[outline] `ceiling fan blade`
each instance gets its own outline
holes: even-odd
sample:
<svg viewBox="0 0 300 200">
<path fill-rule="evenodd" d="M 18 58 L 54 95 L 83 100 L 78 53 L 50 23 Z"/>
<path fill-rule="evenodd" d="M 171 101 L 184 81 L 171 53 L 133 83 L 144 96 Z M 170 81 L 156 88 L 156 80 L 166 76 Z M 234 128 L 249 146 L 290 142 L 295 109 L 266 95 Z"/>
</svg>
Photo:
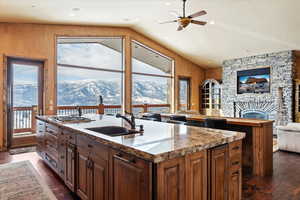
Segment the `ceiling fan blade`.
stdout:
<svg viewBox="0 0 300 200">
<path fill-rule="evenodd" d="M 201 21 L 191 20 L 191 23 L 199 25 L 206 25 L 207 23 L 208 22 Z"/>
<path fill-rule="evenodd" d="M 187 17 L 191 18 L 195 18 L 206 14 L 208 13 L 204 10 L 197 12 Z"/>
<path fill-rule="evenodd" d="M 177 31 L 179 31 L 183 30 L 183 28 L 180 24 L 179 27 L 178 26 Z"/>
<path fill-rule="evenodd" d="M 177 22 L 177 20 L 172 20 L 170 21 L 160 22 L 160 24 L 164 24 Z"/>
</svg>

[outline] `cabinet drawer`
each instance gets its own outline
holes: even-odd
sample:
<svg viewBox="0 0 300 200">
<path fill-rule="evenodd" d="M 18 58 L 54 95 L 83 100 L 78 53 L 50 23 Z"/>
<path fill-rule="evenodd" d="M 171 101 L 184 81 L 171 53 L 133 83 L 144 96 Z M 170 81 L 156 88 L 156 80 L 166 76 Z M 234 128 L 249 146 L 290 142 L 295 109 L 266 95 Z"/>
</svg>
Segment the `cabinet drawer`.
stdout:
<svg viewBox="0 0 300 200">
<path fill-rule="evenodd" d="M 53 159 L 53 157 L 47 153 L 45 153 L 45 160 L 47 164 L 57 172 L 58 164 L 57 165 L 57 160 Z"/>
<path fill-rule="evenodd" d="M 77 138 L 76 133 L 72 132 L 68 130 L 64 130 L 66 129 L 62 130 L 62 134 L 64 135 L 67 142 L 72 144 L 76 144 Z"/>
<path fill-rule="evenodd" d="M 47 132 L 55 136 L 58 136 L 59 132 L 59 131 L 58 127 L 54 126 L 50 124 L 46 124 L 45 127 L 46 132 Z"/>
<path fill-rule="evenodd" d="M 49 143 L 53 148 L 58 149 L 58 138 L 54 135 L 50 134 L 47 132 L 45 133 L 45 137 L 48 145 Z"/>
<path fill-rule="evenodd" d="M 236 141 L 229 144 L 229 156 L 230 158 L 235 156 L 237 155 L 241 155 L 242 149 L 242 141 L 240 140 L 238 141 Z"/>
<path fill-rule="evenodd" d="M 46 142 L 46 147 L 45 151 L 49 154 L 54 158 L 57 160 L 58 158 L 58 152 L 56 148 L 55 148 L 51 142 L 47 141 Z"/>
<path fill-rule="evenodd" d="M 77 144 L 78 148 L 84 149 L 86 151 L 91 152 L 95 155 L 100 157 L 105 160 L 108 160 L 109 153 L 108 148 L 104 145 L 91 139 L 87 137 L 82 135 L 78 135 L 77 138 Z"/>
<path fill-rule="evenodd" d="M 45 123 L 41 121 L 37 121 L 36 126 L 37 124 L 37 130 L 44 131 L 45 131 Z"/>
<path fill-rule="evenodd" d="M 241 169 L 242 163 L 241 154 L 236 154 L 236 155 L 231 157 L 229 160 L 229 167 L 231 171 L 232 171 L 236 170 Z"/>
</svg>

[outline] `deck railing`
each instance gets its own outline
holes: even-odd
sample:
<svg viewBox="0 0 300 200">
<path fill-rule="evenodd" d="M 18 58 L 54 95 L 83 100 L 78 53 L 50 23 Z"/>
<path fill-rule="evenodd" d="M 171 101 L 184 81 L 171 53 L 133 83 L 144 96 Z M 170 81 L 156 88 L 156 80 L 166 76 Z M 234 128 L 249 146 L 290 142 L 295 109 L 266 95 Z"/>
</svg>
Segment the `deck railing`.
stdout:
<svg viewBox="0 0 300 200">
<path fill-rule="evenodd" d="M 30 107 L 13 107 L 14 125 L 14 133 L 35 132 L 36 122 L 35 117 L 37 114 L 37 106 Z M 121 113 L 122 109 L 121 105 L 107 105 L 99 104 L 101 105 L 89 106 L 79 106 L 81 109 L 83 114 L 112 114 Z M 170 104 L 140 104 L 138 105 L 133 105 L 133 113 L 138 114 L 138 113 L 153 112 L 170 112 Z M 57 115 L 72 115 L 77 114 L 76 106 L 57 106 Z"/>
</svg>

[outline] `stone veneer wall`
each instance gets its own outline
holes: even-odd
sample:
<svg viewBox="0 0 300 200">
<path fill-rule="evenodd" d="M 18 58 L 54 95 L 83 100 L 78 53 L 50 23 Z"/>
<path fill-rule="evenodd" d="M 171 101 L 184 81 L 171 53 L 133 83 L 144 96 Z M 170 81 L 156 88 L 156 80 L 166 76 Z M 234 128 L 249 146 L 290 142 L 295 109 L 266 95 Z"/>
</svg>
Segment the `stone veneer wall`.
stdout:
<svg viewBox="0 0 300 200">
<path fill-rule="evenodd" d="M 293 64 L 294 66 L 293 59 L 294 60 L 292 51 L 285 51 L 283 52 L 273 53 L 261 55 L 242 58 L 227 60 L 223 62 L 223 73 L 222 96 L 222 111 L 224 116 L 233 117 L 234 115 L 234 107 L 233 102 L 243 102 L 252 101 L 261 102 L 263 101 L 274 102 L 276 109 L 269 114 L 269 120 L 276 120 L 276 117 L 278 105 L 278 88 L 281 87 L 283 88 L 283 104 L 284 102 L 283 112 L 286 116 L 284 118 L 286 122 L 291 122 L 293 119 Z M 237 94 L 237 71 L 259 68 L 260 67 L 267 67 L 271 67 L 271 88 L 270 93 L 260 94 Z"/>
</svg>

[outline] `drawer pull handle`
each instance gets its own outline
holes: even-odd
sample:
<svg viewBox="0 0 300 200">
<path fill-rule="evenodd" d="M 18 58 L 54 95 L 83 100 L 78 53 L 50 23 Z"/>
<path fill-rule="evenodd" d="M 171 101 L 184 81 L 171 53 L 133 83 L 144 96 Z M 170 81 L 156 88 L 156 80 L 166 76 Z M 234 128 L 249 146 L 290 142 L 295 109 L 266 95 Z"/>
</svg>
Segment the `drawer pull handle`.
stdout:
<svg viewBox="0 0 300 200">
<path fill-rule="evenodd" d="M 136 161 L 133 157 L 133 159 L 127 159 L 123 158 L 121 154 L 116 154 L 115 157 L 116 158 L 124 162 L 131 163 L 136 163 Z"/>
<path fill-rule="evenodd" d="M 233 172 L 232 175 L 239 175 L 239 171 L 235 171 L 237 172 Z"/>
<path fill-rule="evenodd" d="M 233 147 L 232 150 L 239 150 L 239 146 L 235 146 L 237 147 Z"/>
<path fill-rule="evenodd" d="M 233 162 L 232 165 L 237 165 L 241 162 L 237 161 L 235 162 Z"/>
<path fill-rule="evenodd" d="M 88 144 L 89 149 L 90 148 L 92 148 L 94 147 L 90 144 Z"/>
</svg>

